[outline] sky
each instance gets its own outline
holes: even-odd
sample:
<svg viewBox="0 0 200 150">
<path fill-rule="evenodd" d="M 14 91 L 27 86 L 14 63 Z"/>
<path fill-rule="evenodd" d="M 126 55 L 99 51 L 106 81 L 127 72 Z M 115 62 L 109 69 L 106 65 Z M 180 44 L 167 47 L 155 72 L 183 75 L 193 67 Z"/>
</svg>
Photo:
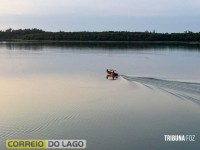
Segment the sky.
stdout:
<svg viewBox="0 0 200 150">
<path fill-rule="evenodd" d="M 22 28 L 38 28 L 47 31 L 121 31 L 151 31 L 155 30 L 157 32 L 183 32 L 187 30 L 195 32 L 200 32 L 200 0 L 0 0 L 0 30 L 4 30 L 10 28 L 17 29 Z"/>
</svg>

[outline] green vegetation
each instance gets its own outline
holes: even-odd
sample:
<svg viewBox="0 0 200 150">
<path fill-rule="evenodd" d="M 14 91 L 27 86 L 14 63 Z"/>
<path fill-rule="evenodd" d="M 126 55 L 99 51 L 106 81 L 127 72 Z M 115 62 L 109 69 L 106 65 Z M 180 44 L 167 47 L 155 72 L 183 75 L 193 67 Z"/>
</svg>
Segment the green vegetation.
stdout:
<svg viewBox="0 0 200 150">
<path fill-rule="evenodd" d="M 39 29 L 33 28 L 35 29 L 20 29 L 18 30 L 8 29 L 4 31 L 0 31 L 0 40 L 42 40 L 63 41 L 179 41 L 188 42 L 186 41 L 195 42 L 200 42 L 200 32 L 196 33 L 194 33 L 190 31 L 186 31 L 183 33 L 156 33 L 155 31 L 151 32 L 146 31 L 144 32 L 135 32 L 119 31 L 115 31 L 95 32 L 62 32 L 64 31 L 56 32 L 47 32 Z"/>
</svg>

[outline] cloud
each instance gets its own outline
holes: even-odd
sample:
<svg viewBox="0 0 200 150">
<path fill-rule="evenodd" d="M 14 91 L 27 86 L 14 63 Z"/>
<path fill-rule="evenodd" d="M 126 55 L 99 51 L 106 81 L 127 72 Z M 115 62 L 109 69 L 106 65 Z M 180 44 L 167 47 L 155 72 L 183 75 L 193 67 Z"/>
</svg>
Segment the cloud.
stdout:
<svg viewBox="0 0 200 150">
<path fill-rule="evenodd" d="M 48 31 L 61 31 L 59 30 L 68 31 L 143 31 L 147 30 L 151 31 L 156 30 L 156 32 L 183 32 L 189 30 L 195 32 L 199 32 L 199 28 L 200 24 L 199 17 L 162 17 L 164 16 L 158 17 L 153 17 L 149 16 L 143 17 L 138 17 L 126 16 L 128 17 L 120 16 L 76 16 L 74 15 L 66 17 L 65 15 L 45 15 L 41 16 L 37 15 L 11 15 L 1 16 L 0 14 L 0 21 L 1 19 L 0 25 L 3 30 L 10 28 L 18 29 L 21 28 L 37 28 L 42 29 Z"/>
<path fill-rule="evenodd" d="M 37 27 L 45 30 L 60 31 L 58 30 L 73 31 L 85 31 L 83 30 L 92 31 L 115 30 L 143 31 L 148 30 L 152 31 L 154 29 L 159 32 L 181 32 L 187 30 L 198 31 L 200 24 L 199 20 L 200 12 L 200 4 L 199 0 L 130 0 L 0 0 L 0 25 L 2 30 L 10 27 L 15 28 L 32 28 Z"/>
<path fill-rule="evenodd" d="M 200 14 L 200 10 L 197 9 L 200 4 L 197 0 L 152 0 L 113 0 L 0 0 L 1 5 L 0 6 L 0 13 L 3 14 L 50 14 L 48 15 L 54 14 L 77 15 L 85 15 L 114 16 L 154 16 L 185 15 L 189 14 L 190 15 Z"/>
</svg>

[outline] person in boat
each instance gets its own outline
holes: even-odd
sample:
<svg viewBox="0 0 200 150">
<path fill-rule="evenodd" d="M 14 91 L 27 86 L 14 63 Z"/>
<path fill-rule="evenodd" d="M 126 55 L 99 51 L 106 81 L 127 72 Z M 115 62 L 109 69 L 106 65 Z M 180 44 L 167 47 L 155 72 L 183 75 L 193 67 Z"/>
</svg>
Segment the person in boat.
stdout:
<svg viewBox="0 0 200 150">
<path fill-rule="evenodd" d="M 106 70 L 107 74 L 106 78 L 108 79 L 108 77 L 114 78 L 112 79 L 118 78 L 118 72 L 117 74 L 115 70 L 107 70 L 109 69 Z"/>
</svg>

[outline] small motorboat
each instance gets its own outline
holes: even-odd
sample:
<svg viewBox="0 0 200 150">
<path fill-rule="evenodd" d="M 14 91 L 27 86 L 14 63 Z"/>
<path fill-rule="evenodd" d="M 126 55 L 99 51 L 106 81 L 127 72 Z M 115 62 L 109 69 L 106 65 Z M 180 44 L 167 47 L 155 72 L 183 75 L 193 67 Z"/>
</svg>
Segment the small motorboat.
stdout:
<svg viewBox="0 0 200 150">
<path fill-rule="evenodd" d="M 107 74 L 106 78 L 108 79 L 110 76 L 113 80 L 116 79 L 117 79 L 119 75 L 118 74 L 116 70 L 110 69 L 108 69 L 106 70 Z"/>
</svg>

